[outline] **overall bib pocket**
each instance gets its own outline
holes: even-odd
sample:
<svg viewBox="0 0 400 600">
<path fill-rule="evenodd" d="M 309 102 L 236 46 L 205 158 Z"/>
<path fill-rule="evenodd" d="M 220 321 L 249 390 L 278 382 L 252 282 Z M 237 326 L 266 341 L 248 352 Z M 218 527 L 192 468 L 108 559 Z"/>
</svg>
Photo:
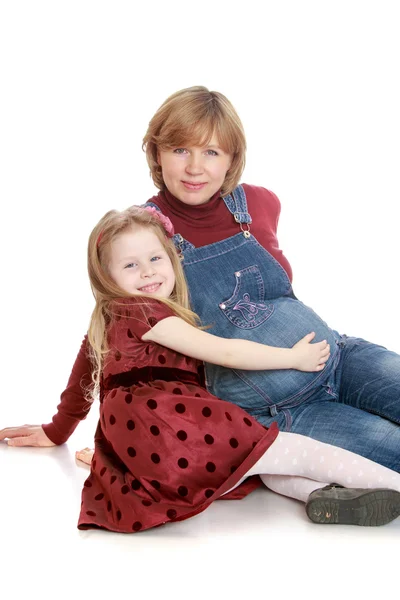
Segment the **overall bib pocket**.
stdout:
<svg viewBox="0 0 400 600">
<path fill-rule="evenodd" d="M 258 327 L 268 319 L 272 314 L 274 310 L 274 304 L 264 302 L 265 289 L 263 279 L 260 271 L 257 265 L 252 265 L 233 273 L 234 282 L 234 289 L 231 297 L 226 300 L 222 300 L 219 304 L 220 310 L 231 323 L 237 327 L 243 329 L 252 329 Z"/>
</svg>

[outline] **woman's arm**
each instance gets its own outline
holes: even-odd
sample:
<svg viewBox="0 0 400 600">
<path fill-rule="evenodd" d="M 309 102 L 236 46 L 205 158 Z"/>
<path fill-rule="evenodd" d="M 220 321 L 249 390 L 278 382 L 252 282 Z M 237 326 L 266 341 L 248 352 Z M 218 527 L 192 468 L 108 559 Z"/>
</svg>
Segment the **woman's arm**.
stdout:
<svg viewBox="0 0 400 600">
<path fill-rule="evenodd" d="M 92 366 L 88 356 L 88 343 L 87 336 L 85 336 L 82 343 L 71 372 L 67 385 L 60 398 L 60 402 L 57 407 L 57 412 L 53 417 L 51 423 L 42 426 L 45 433 L 54 443 L 58 445 L 67 441 L 78 425 L 80 421 L 86 418 L 92 405 L 86 398 L 86 392 L 92 383 Z"/>
<path fill-rule="evenodd" d="M 39 425 L 24 425 L 19 427 L 10 427 L 0 430 L 0 441 L 7 440 L 8 446 L 24 446 L 47 447 L 57 445 L 49 439 L 44 432 L 42 427 Z"/>
<path fill-rule="evenodd" d="M 76 359 L 66 388 L 61 395 L 61 401 L 57 407 L 57 412 L 54 416 L 51 423 L 44 425 L 25 425 L 18 427 L 9 427 L 0 431 L 0 440 L 9 439 L 8 444 L 15 446 L 50 446 L 64 444 L 76 428 L 79 422 L 85 418 L 90 410 L 91 404 L 86 400 L 84 390 L 91 384 L 91 365 L 87 353 L 87 337 L 85 336 Z"/>
<path fill-rule="evenodd" d="M 230 368 L 249 370 L 295 369 L 303 371 L 321 371 L 329 357 L 329 346 L 326 341 L 312 344 L 310 343 L 314 337 L 315 333 L 310 333 L 291 348 L 278 348 L 245 340 L 221 338 L 193 327 L 178 317 L 173 316 L 163 319 L 141 337 L 144 341 L 152 341 L 188 356 L 207 362 Z"/>
</svg>

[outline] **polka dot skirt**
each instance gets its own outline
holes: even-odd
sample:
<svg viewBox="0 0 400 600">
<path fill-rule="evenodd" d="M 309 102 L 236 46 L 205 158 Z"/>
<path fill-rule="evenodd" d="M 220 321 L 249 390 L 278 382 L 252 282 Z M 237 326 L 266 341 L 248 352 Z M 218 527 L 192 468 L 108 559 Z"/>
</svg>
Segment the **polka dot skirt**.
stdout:
<svg viewBox="0 0 400 600">
<path fill-rule="evenodd" d="M 83 487 L 81 511 L 78 524 L 79 529 L 98 527 L 119 532 L 134 533 L 172 521 L 182 520 L 199 513 L 236 484 L 270 446 L 279 432 L 275 426 L 267 430 L 240 408 L 211 396 L 202 386 L 198 362 L 159 346 L 141 341 L 141 335 L 151 327 L 143 323 L 142 310 L 138 321 L 136 306 L 130 306 L 128 311 L 120 312 L 111 327 L 110 339 L 119 350 L 111 354 L 106 366 L 100 416 L 95 438 L 95 451 L 90 474 Z M 157 301 L 151 312 L 153 323 L 171 315 L 171 311 Z M 246 494 L 246 482 L 231 493 L 238 498 Z M 134 367 L 126 368 L 135 355 Z M 250 492 L 254 484 L 247 487 Z"/>
</svg>

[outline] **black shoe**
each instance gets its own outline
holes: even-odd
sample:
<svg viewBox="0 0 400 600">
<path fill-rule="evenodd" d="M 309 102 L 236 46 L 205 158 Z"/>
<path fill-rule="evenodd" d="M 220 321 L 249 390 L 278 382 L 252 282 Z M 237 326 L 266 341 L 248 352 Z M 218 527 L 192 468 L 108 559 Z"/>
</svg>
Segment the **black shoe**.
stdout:
<svg viewBox="0 0 400 600">
<path fill-rule="evenodd" d="M 361 489 L 344 488 L 336 484 L 332 484 L 311 493 L 306 504 L 306 512 L 311 521 L 322 524 L 347 524 L 365 526 L 377 526 L 386 524 L 400 516 L 400 493 L 394 490 L 386 489 Z"/>
</svg>

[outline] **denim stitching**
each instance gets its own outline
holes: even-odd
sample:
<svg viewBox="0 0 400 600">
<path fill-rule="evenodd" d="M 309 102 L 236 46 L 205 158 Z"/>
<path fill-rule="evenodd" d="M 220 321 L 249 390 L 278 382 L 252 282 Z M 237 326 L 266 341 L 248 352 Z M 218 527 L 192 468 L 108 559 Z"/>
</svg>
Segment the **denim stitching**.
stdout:
<svg viewBox="0 0 400 600">
<path fill-rule="evenodd" d="M 273 313 L 275 308 L 273 304 L 264 303 L 264 292 L 263 279 L 260 271 L 257 265 L 253 265 L 236 272 L 241 274 L 236 279 L 236 283 L 232 294 L 227 300 L 223 300 L 218 306 L 226 318 L 235 326 L 242 329 L 252 329 L 258 327 L 266 321 Z M 258 290 L 259 302 L 251 302 L 245 300 L 246 290 L 244 290 L 242 301 L 240 297 L 242 285 L 245 285 L 243 281 L 243 276 L 249 275 L 255 279 Z M 243 299 L 247 305 L 255 306 L 255 316 L 261 310 L 266 312 L 256 320 L 247 319 L 243 311 L 238 307 L 241 302 L 243 305 Z M 242 316 L 241 318 L 236 315 L 232 314 L 232 311 L 239 311 Z M 225 304 L 225 308 L 221 307 Z"/>
<path fill-rule="evenodd" d="M 204 258 L 204 257 L 196 260 L 192 259 L 187 262 L 188 265 L 194 264 L 215 258 L 236 250 L 242 245 L 254 240 L 253 235 L 249 238 L 245 239 L 241 233 L 239 233 L 232 236 L 221 242 L 223 242 L 229 241 L 236 237 L 243 238 L 240 244 L 230 248 L 226 250 L 214 253 Z M 222 244 L 219 242 L 215 242 L 215 243 L 200 248 L 204 248 L 211 247 L 217 244 Z"/>
<path fill-rule="evenodd" d="M 327 370 L 326 367 L 316 376 L 316 378 L 298 392 L 290 397 L 283 400 L 278 406 L 281 407 L 293 408 L 299 405 L 303 402 L 308 399 L 309 395 L 305 398 L 299 398 L 301 396 L 307 391 L 313 392 L 316 387 L 317 386 L 313 384 L 317 384 L 323 375 L 330 377 L 335 370 L 337 366 L 340 354 L 339 350 L 340 349 L 336 348 L 336 352 L 331 356 L 327 364 L 330 362 L 330 369 L 327 374 L 326 373 Z M 298 397 L 299 401 L 294 403 L 287 407 L 287 403 L 291 403 L 292 401 L 297 400 Z"/>
<path fill-rule="evenodd" d="M 385 415 L 377 411 L 373 411 L 369 410 L 367 412 L 371 413 L 369 414 L 374 414 L 381 417 L 396 423 L 400 425 L 400 419 L 398 419 L 394 416 L 391 416 L 390 419 Z"/>
<path fill-rule="evenodd" d="M 293 421 L 292 416 L 289 410 L 285 409 L 281 412 L 284 414 L 285 420 L 285 430 L 288 432 L 290 432 L 292 427 Z"/>
<path fill-rule="evenodd" d="M 231 310 L 239 311 L 246 322 L 252 322 L 256 316 L 261 311 L 267 311 L 271 313 L 273 309 L 264 303 L 256 302 L 250 300 L 250 296 L 246 291 L 242 298 L 237 301 Z"/>
<path fill-rule="evenodd" d="M 224 315 L 228 320 L 230 322 L 236 327 L 245 330 L 254 329 L 258 327 L 271 317 L 274 311 L 274 305 L 267 305 L 265 312 L 259 320 L 255 321 L 247 321 L 244 323 L 240 319 L 240 318 L 234 315 L 230 315 L 227 310 L 223 310 L 220 306 L 220 309 Z"/>
<path fill-rule="evenodd" d="M 242 283 L 243 279 L 242 279 L 241 275 L 253 272 L 254 276 L 255 276 L 259 293 L 262 293 L 263 281 L 258 265 L 251 265 L 240 270 L 235 272 L 241 274 L 240 276 L 236 278 L 236 282 L 234 290 L 232 294 L 228 299 L 223 301 L 225 303 L 230 303 L 235 301 L 234 299 L 238 294 L 240 290 Z M 260 298 L 265 298 L 262 294 Z"/>
<path fill-rule="evenodd" d="M 232 372 L 240 379 L 246 384 L 250 387 L 254 389 L 261 398 L 265 401 L 268 406 L 273 406 L 273 404 L 271 400 L 268 395 L 255 384 L 252 382 L 248 381 L 246 377 L 241 372 L 234 369 L 232 369 Z"/>
<path fill-rule="evenodd" d="M 233 191 L 232 194 L 235 201 L 236 207 L 240 209 L 236 212 L 241 215 L 240 217 L 240 223 L 251 223 L 252 221 L 251 216 L 248 212 L 247 201 L 245 193 L 242 185 L 238 185 Z"/>
<path fill-rule="evenodd" d="M 288 275 L 285 270 L 282 266 L 275 258 L 272 254 L 271 254 L 262 246 L 261 245 L 256 238 L 252 238 L 254 239 L 255 246 L 256 245 L 261 249 L 268 253 L 271 257 L 276 266 L 278 266 L 281 271 L 287 280 L 288 284 L 288 286 L 286 292 L 290 290 L 292 290 L 292 285 L 289 279 Z"/>
<path fill-rule="evenodd" d="M 248 213 L 247 200 L 243 188 L 240 184 L 236 189 L 231 192 L 233 193 L 223 197 L 224 202 L 228 210 L 234 217 L 237 223 L 245 223 L 249 224 L 253 222 L 250 214 Z M 236 219 L 236 215 L 238 215 L 238 219 Z"/>
</svg>

